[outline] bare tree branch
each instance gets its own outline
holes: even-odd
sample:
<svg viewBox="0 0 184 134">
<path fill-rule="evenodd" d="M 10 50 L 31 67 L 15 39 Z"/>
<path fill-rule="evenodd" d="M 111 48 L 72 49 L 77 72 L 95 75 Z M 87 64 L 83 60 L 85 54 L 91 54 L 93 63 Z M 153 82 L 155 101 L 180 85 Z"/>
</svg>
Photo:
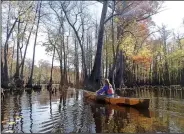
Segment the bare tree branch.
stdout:
<svg viewBox="0 0 184 134">
<path fill-rule="evenodd" d="M 112 15 L 105 20 L 104 24 L 108 22 L 109 20 L 115 16 L 123 15 L 121 16 L 123 16 L 125 10 L 131 6 L 132 4 L 133 6 L 133 2 L 130 4 L 126 7 L 125 7 L 121 13 L 117 13 Z M 114 13 L 115 9 L 115 7 L 113 10 Z"/>
</svg>

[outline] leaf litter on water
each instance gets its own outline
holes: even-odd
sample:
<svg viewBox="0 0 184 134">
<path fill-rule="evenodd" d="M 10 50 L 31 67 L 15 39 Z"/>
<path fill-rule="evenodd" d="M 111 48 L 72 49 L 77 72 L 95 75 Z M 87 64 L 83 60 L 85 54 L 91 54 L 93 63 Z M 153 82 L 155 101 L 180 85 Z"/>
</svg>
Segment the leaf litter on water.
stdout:
<svg viewBox="0 0 184 134">
<path fill-rule="evenodd" d="M 13 133 L 15 131 L 13 130 L 9 130 L 5 131 L 5 133 Z"/>
<path fill-rule="evenodd" d="M 9 122 L 9 125 L 17 124 L 15 122 Z"/>
<path fill-rule="evenodd" d="M 7 123 L 7 120 L 5 120 L 0 122 L 3 124 Z"/>
</svg>

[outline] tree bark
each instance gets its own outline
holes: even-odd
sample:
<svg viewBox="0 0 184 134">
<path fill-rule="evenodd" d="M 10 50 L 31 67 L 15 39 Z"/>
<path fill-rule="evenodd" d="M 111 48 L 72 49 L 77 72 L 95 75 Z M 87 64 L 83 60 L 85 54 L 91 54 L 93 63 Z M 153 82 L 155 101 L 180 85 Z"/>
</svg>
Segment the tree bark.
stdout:
<svg viewBox="0 0 184 134">
<path fill-rule="evenodd" d="M 10 36 L 12 33 L 16 23 L 18 19 L 19 18 L 16 18 L 13 24 L 13 25 L 7 35 L 6 41 L 4 47 L 4 72 L 3 70 L 4 74 L 3 80 L 2 84 L 6 87 L 8 87 L 9 80 L 8 73 L 8 66 L 7 59 L 7 55 L 8 49 L 7 51 L 8 47 L 8 43 Z"/>
<path fill-rule="evenodd" d="M 107 78 L 108 72 L 108 50 L 107 41 L 108 43 L 107 38 L 107 33 L 106 35 L 106 50 L 105 48 L 106 55 L 105 53 L 106 57 L 106 65 L 105 66 L 106 70 L 105 74 L 105 78 Z"/>
<path fill-rule="evenodd" d="M 90 60 L 89 58 L 90 62 L 90 70 L 89 75 L 91 71 L 93 66 L 93 51 L 92 46 L 93 48 L 92 43 L 92 34 L 90 37 L 90 49 L 89 47 L 90 51 Z"/>
<path fill-rule="evenodd" d="M 120 53 L 119 56 L 119 58 L 116 69 L 117 71 L 116 70 L 116 75 L 115 82 L 116 88 L 122 88 L 120 87 L 124 86 L 124 60 L 123 51 L 122 50 L 118 53 Z"/>
<path fill-rule="evenodd" d="M 69 38 L 68 40 L 69 36 L 67 36 L 67 47 L 65 48 L 67 48 L 66 52 L 67 50 L 66 61 L 66 66 L 68 69 L 66 72 L 66 76 L 67 84 L 70 83 L 70 75 L 69 70 L 70 72 L 69 61 L 68 55 L 69 53 Z M 70 32 L 70 31 L 69 30 L 69 32 Z"/>
<path fill-rule="evenodd" d="M 86 57 L 87 71 L 89 75 L 90 71 L 89 73 L 90 68 L 89 57 L 89 42 L 90 44 L 89 39 L 89 33 L 88 35 L 89 31 L 87 31 L 86 38 L 87 38 L 86 43 L 87 45 L 86 50 L 86 55 L 85 53 Z"/>
<path fill-rule="evenodd" d="M 101 61 L 102 57 L 102 53 L 103 43 L 104 27 L 104 24 L 106 16 L 108 4 L 108 1 L 104 1 L 103 3 L 103 7 L 101 15 L 100 25 L 99 30 L 98 37 L 97 50 L 95 58 L 95 60 L 92 72 L 91 71 L 90 81 L 95 84 L 96 84 L 96 87 L 97 89 L 100 88 L 101 79 L 102 75 L 101 77 L 102 60 Z"/>
<path fill-rule="evenodd" d="M 79 68 L 78 55 L 78 44 L 76 40 L 76 37 L 75 39 L 75 65 L 76 79 L 75 77 L 76 81 L 75 79 L 76 83 L 75 81 L 76 87 L 77 88 L 79 88 Z"/>
<path fill-rule="evenodd" d="M 63 52 L 64 56 L 63 54 L 64 58 L 63 61 L 64 59 L 64 75 L 63 73 L 64 77 L 64 85 L 67 84 L 67 79 L 66 74 L 67 76 L 66 72 L 67 74 L 66 63 L 66 53 L 65 44 L 64 40 L 63 41 Z M 63 34 L 63 39 L 64 39 L 64 33 Z"/>
<path fill-rule="evenodd" d="M 27 50 L 30 39 L 34 25 L 34 23 L 31 28 L 31 30 L 28 37 L 26 45 L 24 52 L 24 53 L 21 64 L 21 71 L 20 75 L 23 80 L 24 69 L 24 65 L 27 52 Z M 35 15 L 34 22 L 35 22 L 36 17 L 36 13 Z"/>
<path fill-rule="evenodd" d="M 36 31 L 35 38 L 33 52 L 33 56 L 32 67 L 30 77 L 28 81 L 28 85 L 32 87 L 32 80 L 34 68 L 35 52 L 36 46 L 37 37 L 39 25 L 40 19 L 41 6 L 42 2 L 41 0 L 40 3 L 38 14 L 37 28 Z"/>
<path fill-rule="evenodd" d="M 14 41 L 13 50 L 11 60 L 12 58 L 10 68 L 10 76 L 12 79 L 12 69 L 14 58 L 13 60 L 15 48 L 15 39 Z M 13 34 L 12 32 L 12 36 L 13 38 Z"/>
<path fill-rule="evenodd" d="M 16 66 L 16 71 L 14 77 L 16 79 L 20 78 L 19 77 L 19 54 L 20 40 L 20 19 L 18 19 L 18 31 L 17 36 L 18 34 L 17 41 L 17 53 Z"/>
<path fill-rule="evenodd" d="M 116 48 L 115 59 L 113 60 L 113 64 L 109 74 L 110 83 L 111 82 L 114 89 L 116 88 L 114 87 L 116 87 L 114 83 L 115 77 L 115 71 L 117 64 L 117 60 L 119 56 L 119 50 L 121 38 L 122 33 L 123 35 L 123 31 L 120 26 L 119 24 L 117 27 L 117 37 L 118 43 Z"/>
<path fill-rule="evenodd" d="M 60 53 L 57 54 L 60 55 L 59 60 L 60 58 L 59 62 L 60 60 L 60 87 L 62 87 L 64 83 L 63 82 L 63 78 L 64 80 L 63 75 L 63 65 L 62 67 L 63 61 L 63 52 L 62 54 L 63 50 L 62 45 L 63 47 L 62 43 L 62 39 L 61 38 L 60 47 Z M 63 24 L 60 24 L 59 33 L 62 37 L 62 34 L 61 30 L 62 26 L 61 25 Z"/>
<path fill-rule="evenodd" d="M 1 51 L 1 79 L 4 78 L 4 69 L 2 56 L 2 49 Z M 5 86 L 3 82 L 1 80 L 1 87 L 4 88 L 4 86 Z"/>
<path fill-rule="evenodd" d="M 67 21 L 74 31 L 75 34 L 79 43 L 81 49 L 82 55 L 82 61 L 84 68 L 84 74 L 86 80 L 88 78 L 87 71 L 86 63 L 85 54 L 82 41 L 81 40 L 79 36 L 78 32 L 75 27 L 74 24 L 71 23 L 67 14 L 66 9 L 62 6 L 63 11 L 66 17 Z"/>
<path fill-rule="evenodd" d="M 50 77 L 50 84 L 52 87 L 52 79 L 53 69 L 53 65 L 55 53 L 55 47 L 54 47 L 52 60 L 51 72 Z"/>
</svg>

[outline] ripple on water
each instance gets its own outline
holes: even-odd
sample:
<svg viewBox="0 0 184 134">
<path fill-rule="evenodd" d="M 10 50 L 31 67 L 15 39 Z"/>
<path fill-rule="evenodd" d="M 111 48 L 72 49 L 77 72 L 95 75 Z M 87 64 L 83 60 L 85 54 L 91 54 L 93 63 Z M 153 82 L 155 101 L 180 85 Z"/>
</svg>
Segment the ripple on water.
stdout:
<svg viewBox="0 0 184 134">
<path fill-rule="evenodd" d="M 128 133 L 131 129 L 125 129 L 126 126 L 136 126 L 138 123 L 146 132 L 146 128 L 152 128 L 151 132 L 160 132 L 160 128 L 164 130 L 170 130 L 170 132 L 184 132 L 183 127 L 184 129 L 183 117 L 182 119 L 183 114 L 184 102 L 179 99 L 159 97 L 160 96 L 152 98 L 153 104 L 152 111 L 154 116 L 150 118 L 144 117 L 144 115 L 140 113 L 135 113 L 125 109 L 124 111 L 116 109 L 112 115 L 108 115 L 108 112 L 103 110 L 110 110 L 102 104 L 100 107 L 96 104 L 92 105 L 87 102 L 83 102 L 83 96 L 82 91 L 73 91 L 71 90 L 67 92 L 67 96 L 64 94 L 60 95 L 58 91 L 56 95 L 51 95 L 51 98 L 48 91 L 44 90 L 39 93 L 35 92 L 31 94 L 25 92 L 21 95 L 9 95 L 9 97 L 2 105 L 2 109 L 1 113 L 3 117 L 7 122 L 2 124 L 2 131 L 4 132 L 13 129 L 13 131 L 18 132 L 31 133 L 29 132 L 40 133 L 48 133 L 55 129 L 66 133 L 73 132 L 85 132 L 94 133 L 97 131 L 102 132 L 119 132 L 122 130 Z M 16 125 L 8 125 L 9 121 L 14 121 L 14 115 L 19 116 L 23 116 L 23 119 L 19 120 Z M 147 123 L 150 119 L 153 120 L 153 124 Z M 104 121 L 108 118 L 109 120 L 109 124 Z M 144 128 L 145 125 L 151 125 L 146 127 Z M 101 125 L 97 123 L 101 121 Z M 60 105 L 59 102 L 63 102 Z M 170 105 L 167 105 L 169 101 Z M 162 127 L 157 127 L 159 125 Z"/>
<path fill-rule="evenodd" d="M 42 127 L 43 128 L 39 130 L 38 133 L 44 133 L 51 132 L 54 126 L 52 123 L 51 125 L 49 125 Z"/>
</svg>

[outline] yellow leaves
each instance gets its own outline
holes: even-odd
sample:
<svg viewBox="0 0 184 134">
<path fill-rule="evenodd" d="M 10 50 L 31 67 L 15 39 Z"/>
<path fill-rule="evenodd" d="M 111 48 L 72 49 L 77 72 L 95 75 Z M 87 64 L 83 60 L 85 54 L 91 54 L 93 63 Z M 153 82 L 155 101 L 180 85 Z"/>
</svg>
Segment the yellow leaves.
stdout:
<svg viewBox="0 0 184 134">
<path fill-rule="evenodd" d="M 132 39 L 130 35 L 129 37 L 128 37 L 122 41 L 120 46 L 120 50 L 124 50 L 125 52 L 128 57 L 132 57 L 132 53 L 133 55 L 135 40 L 134 42 L 133 37 Z"/>
<path fill-rule="evenodd" d="M 115 17 L 114 20 L 115 23 L 118 23 L 120 21 L 118 17 Z"/>
<path fill-rule="evenodd" d="M 17 116 L 14 118 L 18 119 L 23 118 L 23 116 Z"/>
<path fill-rule="evenodd" d="M 21 21 L 22 17 L 23 16 L 18 16 L 20 21 Z"/>
<path fill-rule="evenodd" d="M 139 55 L 141 55 L 145 57 L 151 57 L 152 55 L 152 54 L 151 50 L 145 47 L 143 47 L 139 53 Z"/>
<path fill-rule="evenodd" d="M 143 48 L 142 49 L 137 55 L 133 55 L 132 58 L 136 63 L 141 63 L 142 64 L 143 63 L 145 68 L 148 69 L 152 61 L 152 55 L 151 50 L 150 50 L 145 47 Z"/>
<path fill-rule="evenodd" d="M 184 57 L 184 50 L 175 50 L 174 52 L 170 53 L 167 57 L 167 58 L 175 60 L 175 59 L 179 59 Z"/>
<path fill-rule="evenodd" d="M 183 47 L 184 45 L 184 39 L 181 39 L 180 42 Z"/>
</svg>

